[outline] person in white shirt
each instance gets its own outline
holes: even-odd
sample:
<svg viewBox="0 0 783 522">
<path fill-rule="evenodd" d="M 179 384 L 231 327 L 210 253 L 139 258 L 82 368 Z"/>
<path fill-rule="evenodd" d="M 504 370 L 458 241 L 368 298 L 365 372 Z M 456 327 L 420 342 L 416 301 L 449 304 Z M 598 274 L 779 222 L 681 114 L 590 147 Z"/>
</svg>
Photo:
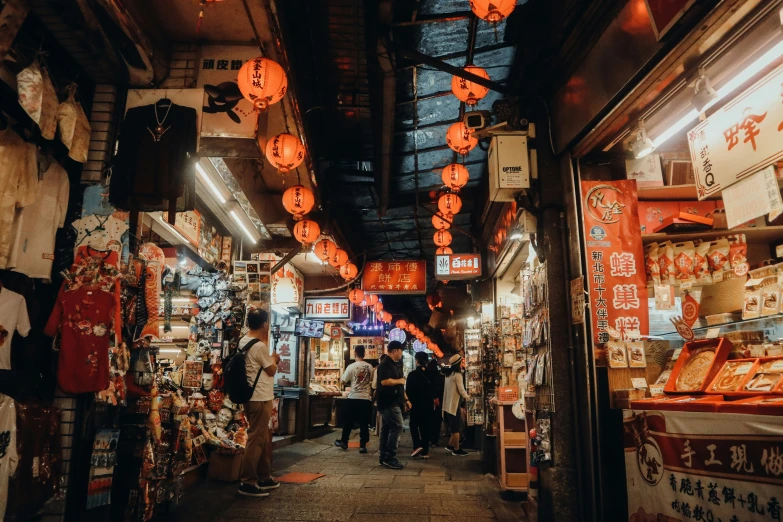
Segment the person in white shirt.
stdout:
<svg viewBox="0 0 783 522">
<path fill-rule="evenodd" d="M 463 429 L 462 420 L 462 416 L 460 410 L 460 399 L 468 400 L 469 396 L 465 389 L 463 381 L 463 375 L 460 364 L 462 360 L 461 355 L 455 354 L 449 360 L 450 365 L 445 371 L 446 377 L 444 386 L 443 407 L 443 411 L 444 419 L 450 428 L 451 436 L 446 450 L 452 452 L 452 455 L 459 456 L 464 456 L 469 453 L 460 448 L 460 433 Z"/>
<path fill-rule="evenodd" d="M 237 349 L 241 350 L 250 343 L 254 343 L 246 354 L 246 373 L 249 384 L 255 383 L 254 393 L 249 401 L 243 405 L 248 422 L 248 439 L 241 466 L 239 494 L 247 496 L 262 497 L 270 495 L 267 491 L 280 486 L 271 476 L 272 438 L 269 426 L 274 400 L 274 377 L 280 357 L 277 353 L 270 355 L 268 345 L 268 312 L 262 309 L 250 308 L 247 314 L 248 333 L 240 341 Z"/>
<path fill-rule="evenodd" d="M 348 450 L 348 442 L 354 423 L 358 423 L 360 430 L 360 453 L 367 454 L 366 444 L 369 440 L 369 423 L 372 410 L 372 392 L 373 370 L 372 366 L 364 361 L 365 347 L 359 344 L 354 351 L 356 361 L 347 367 L 342 377 L 343 384 L 351 387 L 348 396 L 343 402 L 343 425 L 342 438 L 335 441 L 335 446 Z"/>
</svg>

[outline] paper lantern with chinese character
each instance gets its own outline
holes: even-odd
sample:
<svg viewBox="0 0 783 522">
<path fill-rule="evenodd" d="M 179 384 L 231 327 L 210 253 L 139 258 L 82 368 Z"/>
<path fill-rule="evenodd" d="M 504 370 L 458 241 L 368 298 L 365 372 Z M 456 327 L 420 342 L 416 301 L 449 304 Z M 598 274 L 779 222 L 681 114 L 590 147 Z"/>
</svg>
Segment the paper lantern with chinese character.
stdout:
<svg viewBox="0 0 783 522">
<path fill-rule="evenodd" d="M 327 261 L 334 256 L 337 250 L 337 246 L 330 239 L 324 238 L 317 242 L 314 247 L 314 252 L 317 257 L 322 261 Z"/>
<path fill-rule="evenodd" d="M 290 277 L 283 277 L 274 280 L 272 286 L 272 304 L 281 305 L 289 305 L 296 306 L 299 302 L 299 294 L 294 279 Z"/>
<path fill-rule="evenodd" d="M 462 200 L 458 195 L 454 194 L 447 193 L 441 195 L 438 201 L 438 207 L 442 214 L 446 215 L 451 214 L 453 215 L 459 213 L 462 207 Z"/>
<path fill-rule="evenodd" d="M 510 15 L 516 6 L 517 0 L 470 0 L 471 9 L 476 16 L 490 23 L 498 23 Z"/>
<path fill-rule="evenodd" d="M 375 304 L 379 302 L 378 296 L 375 294 L 365 294 L 365 300 L 367 304 L 367 306 L 374 306 Z"/>
<path fill-rule="evenodd" d="M 329 264 L 333 267 L 338 269 L 348 261 L 348 254 L 343 249 L 337 248 L 334 254 L 329 259 Z"/>
<path fill-rule="evenodd" d="M 460 101 L 464 102 L 469 106 L 473 106 L 477 104 L 479 100 L 485 97 L 489 90 L 488 88 L 461 77 L 454 75 L 452 78 L 451 88 L 453 93 Z M 489 80 L 489 74 L 482 68 L 474 66 L 466 66 L 463 70 L 467 72 L 483 78 Z"/>
<path fill-rule="evenodd" d="M 282 133 L 273 137 L 266 145 L 265 154 L 268 161 L 281 173 L 286 173 L 300 165 L 304 159 L 305 155 L 305 150 L 303 144 L 297 137 L 287 133 Z"/>
<path fill-rule="evenodd" d="M 299 220 L 294 227 L 294 236 L 301 244 L 310 244 L 316 241 L 320 234 L 320 227 L 315 221 L 307 219 Z"/>
<path fill-rule="evenodd" d="M 296 185 L 289 188 L 284 192 L 282 201 L 284 207 L 289 213 L 293 214 L 295 220 L 301 220 L 303 216 L 311 211 L 315 203 L 313 192 L 309 189 L 301 185 Z"/>
<path fill-rule="evenodd" d="M 396 327 L 400 329 L 404 329 L 406 328 L 408 324 L 407 321 L 400 319 L 395 323 Z"/>
<path fill-rule="evenodd" d="M 450 245 L 452 241 L 452 237 L 451 233 L 446 230 L 438 230 L 434 235 L 434 241 L 437 246 L 441 247 Z"/>
<path fill-rule="evenodd" d="M 358 269 L 355 264 L 351 263 L 352 262 L 348 262 L 341 266 L 340 270 L 340 274 L 343 278 L 347 280 L 351 280 L 355 278 L 358 273 Z"/>
<path fill-rule="evenodd" d="M 478 140 L 462 122 L 458 122 L 453 124 L 448 128 L 446 138 L 447 145 L 456 152 L 462 155 L 468 154 L 477 144 Z"/>
<path fill-rule="evenodd" d="M 432 224 L 436 230 L 445 230 L 450 228 L 453 220 L 453 215 L 439 213 L 432 216 Z"/>
<path fill-rule="evenodd" d="M 457 192 L 469 182 L 469 173 L 466 167 L 460 164 L 454 163 L 446 166 L 442 172 L 442 180 L 445 185 L 454 191 Z"/>
<path fill-rule="evenodd" d="M 436 255 L 449 255 L 453 253 L 453 250 L 449 247 L 441 247 L 436 250 Z"/>
<path fill-rule="evenodd" d="M 238 86 L 243 96 L 252 103 L 257 109 L 266 110 L 268 106 L 279 102 L 285 95 L 287 88 L 287 78 L 283 67 L 277 63 L 266 58 L 258 57 L 247 62 L 239 69 L 237 80 Z"/>
<path fill-rule="evenodd" d="M 365 297 L 363 290 L 356 288 L 349 292 L 348 296 L 350 302 L 356 305 L 360 304 L 364 301 Z"/>
</svg>

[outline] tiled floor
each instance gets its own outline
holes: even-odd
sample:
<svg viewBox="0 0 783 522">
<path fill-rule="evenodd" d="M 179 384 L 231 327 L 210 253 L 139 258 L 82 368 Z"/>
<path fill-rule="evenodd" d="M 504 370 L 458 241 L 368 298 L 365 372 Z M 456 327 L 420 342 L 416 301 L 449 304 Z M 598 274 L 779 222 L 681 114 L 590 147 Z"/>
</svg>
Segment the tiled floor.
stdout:
<svg viewBox="0 0 783 522">
<path fill-rule="evenodd" d="M 400 459 L 406 466 L 404 470 L 397 471 L 379 467 L 377 452 L 378 437 L 373 436 L 369 445 L 370 453 L 362 456 L 356 448 L 344 451 L 333 446 L 334 434 L 318 440 L 301 442 L 275 451 L 274 458 L 275 475 L 293 472 L 323 473 L 327 476 L 305 485 L 283 484 L 268 497 L 258 499 L 239 496 L 236 492 L 236 484 L 206 482 L 193 487 L 186 494 L 183 505 L 166 520 L 197 522 L 247 522 L 251 520 L 328 522 L 333 521 L 390 522 L 462 522 L 525 521 L 519 501 L 508 502 L 501 500 L 494 478 L 482 475 L 480 455 L 475 453 L 468 457 L 455 457 L 438 448 L 432 449 L 430 461 L 408 459 L 411 450 L 410 436 L 407 431 L 403 434 L 400 446 Z"/>
</svg>

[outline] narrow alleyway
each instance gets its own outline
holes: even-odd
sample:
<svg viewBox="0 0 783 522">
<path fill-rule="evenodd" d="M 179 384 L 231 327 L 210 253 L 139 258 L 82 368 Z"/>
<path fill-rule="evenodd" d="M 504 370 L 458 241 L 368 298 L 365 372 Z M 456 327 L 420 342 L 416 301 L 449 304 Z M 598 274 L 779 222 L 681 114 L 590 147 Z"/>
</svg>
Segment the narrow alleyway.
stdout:
<svg viewBox="0 0 783 522">
<path fill-rule="evenodd" d="M 410 460 L 411 445 L 409 432 L 405 431 L 400 444 L 400 459 L 406 466 L 404 470 L 394 471 L 379 466 L 377 452 L 378 437 L 373 436 L 369 445 L 370 453 L 362 456 L 355 447 L 345 452 L 333 445 L 334 433 L 320 439 L 298 443 L 275 451 L 274 459 L 275 477 L 291 472 L 321 473 L 326 475 L 305 485 L 283 484 L 268 497 L 259 499 L 238 496 L 235 485 L 208 481 L 190 488 L 180 508 L 166 519 L 172 521 L 205 522 L 247 522 L 251 520 L 333 522 L 353 521 L 372 522 L 493 522 L 525 521 L 520 501 L 505 501 L 500 498 L 495 479 L 482 474 L 480 453 L 473 453 L 467 457 L 453 457 L 441 448 L 432 448 L 430 461 Z"/>
</svg>

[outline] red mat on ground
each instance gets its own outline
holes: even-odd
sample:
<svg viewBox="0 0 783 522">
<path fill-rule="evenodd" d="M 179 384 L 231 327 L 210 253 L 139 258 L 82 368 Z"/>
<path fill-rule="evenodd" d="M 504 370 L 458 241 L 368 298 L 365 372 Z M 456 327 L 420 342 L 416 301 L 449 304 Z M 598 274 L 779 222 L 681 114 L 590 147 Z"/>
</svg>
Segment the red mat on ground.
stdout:
<svg viewBox="0 0 783 522">
<path fill-rule="evenodd" d="M 275 480 L 282 483 L 299 484 L 305 484 L 315 480 L 324 476 L 324 474 L 306 473 L 292 472 L 279 477 L 275 477 Z"/>
<path fill-rule="evenodd" d="M 348 448 L 360 448 L 360 442 L 358 441 L 349 441 L 348 444 Z"/>
</svg>

